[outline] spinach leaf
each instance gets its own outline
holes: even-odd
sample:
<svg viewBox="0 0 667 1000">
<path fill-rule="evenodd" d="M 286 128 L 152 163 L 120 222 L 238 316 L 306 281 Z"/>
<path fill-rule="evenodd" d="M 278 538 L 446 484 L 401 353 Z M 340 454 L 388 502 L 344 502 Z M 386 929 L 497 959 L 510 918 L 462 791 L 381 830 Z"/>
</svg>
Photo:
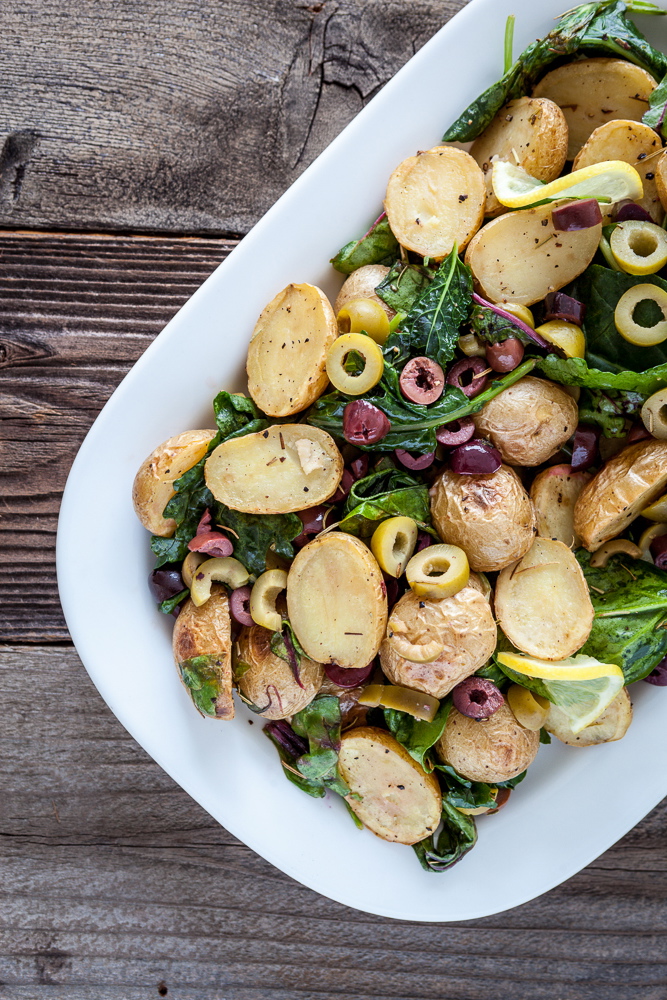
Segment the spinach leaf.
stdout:
<svg viewBox="0 0 667 1000">
<path fill-rule="evenodd" d="M 432 271 L 426 267 L 397 261 L 375 289 L 375 293 L 391 308 L 397 313 L 408 314 L 419 296 L 431 282 L 433 275 Z"/>
<path fill-rule="evenodd" d="M 552 353 L 537 360 L 536 365 L 550 380 L 568 385 L 577 386 L 605 392 L 636 393 L 646 398 L 667 384 L 667 362 L 642 372 L 637 372 L 624 370 L 616 372 L 590 367 L 583 358 L 561 358 Z"/>
<path fill-rule="evenodd" d="M 446 798 L 451 805 L 459 809 L 486 808 L 492 810 L 496 809 L 496 799 L 491 793 L 491 788 L 489 784 L 473 781 L 465 778 L 458 774 L 454 768 L 445 764 L 437 764 L 436 769 L 441 776 L 441 781 L 447 786 Z"/>
<path fill-rule="evenodd" d="M 637 560 L 621 555 L 612 556 L 605 567 L 594 568 L 590 564 L 591 554 L 582 548 L 576 551 L 576 557 L 581 567 L 590 590 L 590 595 L 596 617 L 611 617 L 633 613 L 660 610 L 667 610 L 667 573 L 643 560 Z"/>
<path fill-rule="evenodd" d="M 340 704 L 338 698 L 333 696 L 322 696 L 317 698 L 293 717 L 291 725 L 297 735 L 307 739 L 309 744 L 309 752 L 298 758 L 295 766 L 301 775 L 311 782 L 319 783 L 343 796 L 350 794 L 350 790 L 338 773 L 338 755 L 341 744 L 340 738 L 341 726 Z"/>
<path fill-rule="evenodd" d="M 174 596 L 165 600 L 158 604 L 159 611 L 165 614 L 171 614 L 175 607 L 178 605 L 188 597 L 190 592 L 188 587 Z"/>
<path fill-rule="evenodd" d="M 649 96 L 649 110 L 642 116 L 642 122 L 665 136 L 664 128 L 667 111 L 667 75 L 664 76 L 659 85 Z"/>
<path fill-rule="evenodd" d="M 605 437 L 623 437 L 629 432 L 633 418 L 639 416 L 645 396 L 632 392 L 619 391 L 583 390 L 579 402 L 579 418 L 580 422 L 599 425 Z"/>
<path fill-rule="evenodd" d="M 475 676 L 483 677 L 492 681 L 496 686 L 502 690 L 508 686 L 508 680 L 506 676 L 497 664 L 491 659 L 481 668 L 475 672 Z"/>
<path fill-rule="evenodd" d="M 555 60 L 578 53 L 590 55 L 605 55 L 624 58 L 646 69 L 659 80 L 667 71 L 667 58 L 652 46 L 625 15 L 626 10 L 649 14 L 664 14 L 665 10 L 643 0 L 600 0 L 578 6 L 563 15 L 558 24 L 545 38 L 531 43 L 520 56 L 508 72 L 474 101 L 449 128 L 443 137 L 444 141 L 471 141 L 483 131 L 506 102 L 529 93 Z"/>
<path fill-rule="evenodd" d="M 432 531 L 428 489 L 408 473 L 395 469 L 374 473 L 354 483 L 346 501 L 343 518 L 339 525 L 341 530 L 357 536 L 366 537 L 372 534 L 380 521 L 392 516 L 402 515 L 413 518 L 423 530 Z"/>
<path fill-rule="evenodd" d="M 443 733 L 451 707 L 451 699 L 444 699 L 441 704 L 432 722 L 420 721 L 407 713 L 392 709 L 384 709 L 384 720 L 390 731 L 398 741 L 419 764 L 427 771 L 432 771 L 434 764 L 428 759 L 427 754 Z"/>
<path fill-rule="evenodd" d="M 231 694 L 227 695 L 229 679 L 224 662 L 219 655 L 207 654 L 193 657 L 179 662 L 178 667 L 182 680 L 195 706 L 202 715 L 217 718 L 223 716 L 229 717 L 227 698 L 231 698 Z M 222 699 L 220 715 L 216 710 L 220 698 Z"/>
<path fill-rule="evenodd" d="M 213 406 L 220 437 L 218 443 L 250 433 L 261 431 L 269 426 L 269 422 L 261 413 L 250 398 L 239 394 L 232 394 L 226 391 L 220 391 L 213 401 Z"/>
<path fill-rule="evenodd" d="M 256 576 L 264 572 L 266 565 L 266 557 L 268 549 L 272 544 L 276 553 L 288 559 L 294 558 L 294 551 L 291 542 L 302 530 L 302 523 L 297 514 L 249 514 L 233 510 L 212 498 L 209 504 L 212 509 L 214 522 L 229 528 L 237 535 L 234 540 L 234 557 L 239 559 L 250 573 Z"/>
<path fill-rule="evenodd" d="M 300 789 L 313 797 L 322 798 L 326 793 L 326 788 L 321 781 L 312 780 L 303 776 L 297 769 L 297 763 L 306 752 L 308 748 L 307 742 L 295 733 L 291 726 L 284 720 L 270 722 L 264 727 L 263 732 L 271 741 L 277 749 L 282 764 L 285 777 Z"/>
<path fill-rule="evenodd" d="M 412 846 L 421 865 L 426 871 L 443 872 L 462 858 L 476 844 L 477 834 L 474 818 L 461 813 L 443 797 L 442 827 L 440 831 Z"/>
<path fill-rule="evenodd" d="M 349 274 L 361 267 L 370 264 L 392 264 L 399 255 L 399 245 L 390 228 L 387 217 L 384 212 L 373 224 L 369 230 L 361 239 L 352 241 L 345 245 L 331 260 L 332 267 L 345 274 Z"/>
<path fill-rule="evenodd" d="M 473 288 L 471 270 L 460 260 L 456 246 L 443 261 L 432 280 L 422 291 L 398 329 L 391 334 L 385 343 L 385 356 L 391 358 L 393 364 L 397 365 L 413 356 L 425 356 L 435 360 L 444 368 L 453 357 L 457 344 L 461 325 L 467 321 L 471 309 Z"/>
<path fill-rule="evenodd" d="M 493 310 L 474 302 L 469 320 L 470 330 L 481 339 L 491 344 L 502 342 L 510 337 L 518 339 L 525 345 L 533 343 L 519 326 Z"/>
</svg>

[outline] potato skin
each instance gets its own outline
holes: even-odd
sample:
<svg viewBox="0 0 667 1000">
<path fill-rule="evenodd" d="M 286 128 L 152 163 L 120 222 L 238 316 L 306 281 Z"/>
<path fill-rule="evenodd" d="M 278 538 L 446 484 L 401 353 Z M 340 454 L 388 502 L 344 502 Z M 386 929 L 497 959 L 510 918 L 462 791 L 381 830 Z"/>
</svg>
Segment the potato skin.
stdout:
<svg viewBox="0 0 667 1000">
<path fill-rule="evenodd" d="M 321 664 L 305 658 L 300 661 L 299 678 L 303 687 L 299 686 L 289 664 L 271 651 L 270 645 L 273 633 L 259 625 L 242 628 L 234 650 L 234 673 L 239 692 L 256 707 L 268 706 L 258 713 L 264 718 L 272 720 L 285 719 L 300 711 L 310 703 L 318 692 L 324 677 L 324 670 Z"/>
<path fill-rule="evenodd" d="M 459 683 L 485 664 L 494 651 L 497 638 L 497 630 L 488 600 L 475 587 L 467 586 L 452 597 L 441 600 L 418 599 L 410 590 L 394 606 L 389 622 L 387 635 L 380 648 L 380 659 L 383 672 L 392 683 L 424 692 L 441 699 Z M 443 651 L 436 660 L 424 663 L 411 662 L 400 655 L 393 646 L 389 634 L 396 621 L 406 628 L 399 634 L 416 645 L 436 640 L 444 645 Z"/>
<path fill-rule="evenodd" d="M 658 194 L 663 210 L 667 212 L 667 149 L 660 156 L 656 158 L 655 165 L 655 178 Z"/>
<path fill-rule="evenodd" d="M 574 527 L 586 549 L 594 552 L 606 541 L 622 533 L 641 512 L 667 488 L 667 442 L 651 439 L 627 447 L 610 459 L 607 463 L 583 489 L 575 505 L 574 516 Z"/>
<path fill-rule="evenodd" d="M 368 298 L 378 303 L 386 313 L 390 320 L 395 316 L 395 311 L 388 306 L 374 291 L 389 272 L 390 267 L 382 265 L 365 265 L 352 272 L 345 280 L 334 303 L 334 312 L 337 317 L 341 309 L 350 301 L 361 298 Z"/>
<path fill-rule="evenodd" d="M 232 693 L 231 642 L 231 620 L 226 589 L 218 584 L 213 584 L 211 598 L 198 608 L 188 597 L 183 605 L 174 627 L 172 642 L 174 656 L 182 680 L 200 714 L 224 720 L 232 719 L 235 715 Z M 206 701 L 196 688 L 186 682 L 186 677 L 201 679 L 216 694 Z M 197 663 L 198 657 L 209 661 Z"/>
<path fill-rule="evenodd" d="M 490 783 L 506 781 L 518 775 L 532 763 L 539 749 L 539 732 L 529 731 L 520 725 L 506 702 L 490 718 L 479 721 L 467 717 L 452 706 L 443 734 L 435 745 L 435 751 L 440 760 L 454 767 L 458 773 L 470 780 Z"/>
<path fill-rule="evenodd" d="M 345 797 L 351 808 L 368 829 L 382 839 L 392 842 L 410 845 L 424 839 L 434 832 L 440 821 L 442 809 L 442 795 L 438 781 L 433 774 L 427 774 L 392 735 L 381 729 L 370 727 L 361 727 L 348 730 L 342 736 L 339 757 L 339 771 L 353 793 Z"/>
<path fill-rule="evenodd" d="M 624 736 L 632 720 L 632 704 L 627 687 L 622 689 L 616 697 L 595 722 L 576 734 L 571 731 L 564 713 L 556 705 L 551 705 L 544 725 L 548 732 L 567 745 L 577 747 L 585 747 L 619 740 Z"/>
<path fill-rule="evenodd" d="M 574 529 L 574 506 L 583 488 L 591 478 L 590 474 L 583 472 L 572 472 L 571 466 L 564 464 L 550 467 L 537 475 L 531 486 L 530 497 L 536 511 L 538 536 L 557 539 L 571 548 L 577 548 L 582 544 Z"/>
<path fill-rule="evenodd" d="M 174 495 L 173 482 L 204 457 L 210 442 L 218 431 L 206 429 L 186 431 L 169 439 L 158 446 L 143 462 L 134 479 L 132 494 L 134 510 L 143 526 L 153 534 L 162 537 L 170 537 L 175 532 L 176 522 L 172 519 L 165 519 L 162 515 L 165 506 Z"/>
<path fill-rule="evenodd" d="M 431 489 L 431 512 L 434 524 L 442 541 L 459 546 L 466 552 L 471 569 L 481 572 L 487 572 L 499 570 L 523 556 L 531 546 L 536 532 L 535 514 L 531 503 L 516 472 L 504 464 L 495 474 L 476 476 L 455 474 L 449 469 L 444 470 Z"/>
<path fill-rule="evenodd" d="M 575 431 L 578 423 L 578 407 L 572 397 L 560 387 L 551 382 L 528 375 L 521 379 L 488 402 L 473 418 L 478 433 L 492 442 L 506 463 L 523 467 L 540 465 L 554 455 Z"/>
</svg>

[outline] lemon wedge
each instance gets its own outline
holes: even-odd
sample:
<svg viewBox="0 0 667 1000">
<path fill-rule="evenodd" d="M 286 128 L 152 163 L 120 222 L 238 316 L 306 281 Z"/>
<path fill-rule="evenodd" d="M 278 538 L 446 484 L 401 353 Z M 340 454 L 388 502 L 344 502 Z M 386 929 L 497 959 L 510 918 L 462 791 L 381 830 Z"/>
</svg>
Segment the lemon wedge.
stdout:
<svg viewBox="0 0 667 1000">
<path fill-rule="evenodd" d="M 616 160 L 609 160 L 587 166 L 546 184 L 528 174 L 522 167 L 503 161 L 493 161 L 492 184 L 495 196 L 505 207 L 517 209 L 527 207 L 539 202 L 571 198 L 583 199 L 592 198 L 611 204 L 627 199 L 635 201 L 643 197 L 642 179 L 636 169 L 627 162 Z"/>
<path fill-rule="evenodd" d="M 566 714 L 570 728 L 576 734 L 593 723 L 604 711 L 624 686 L 624 674 L 616 664 L 603 663 L 583 653 L 558 661 L 544 661 L 516 653 L 506 652 L 497 654 L 498 662 L 513 673 L 517 681 L 530 690 L 535 688 L 537 692 L 559 707 Z"/>
</svg>

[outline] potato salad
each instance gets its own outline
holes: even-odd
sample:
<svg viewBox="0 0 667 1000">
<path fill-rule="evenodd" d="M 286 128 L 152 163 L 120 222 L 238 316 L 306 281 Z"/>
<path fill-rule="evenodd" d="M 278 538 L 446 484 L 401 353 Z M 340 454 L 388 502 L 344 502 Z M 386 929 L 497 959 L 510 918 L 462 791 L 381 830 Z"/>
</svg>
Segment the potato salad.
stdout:
<svg viewBox="0 0 667 1000">
<path fill-rule="evenodd" d="M 631 684 L 667 685 L 667 150 L 663 150 L 667 94 L 667 57 L 649 45 L 631 19 L 632 12 L 665 14 L 645 0 L 603 0 L 569 10 L 549 35 L 512 60 L 512 19 L 507 23 L 504 76 L 463 111 L 437 144 L 407 157 L 388 177 L 382 212 L 364 235 L 345 244 L 330 261 L 343 280 L 335 302 L 308 282 L 273 290 L 248 341 L 247 393 L 218 392 L 211 427 L 185 431 L 159 445 L 137 472 L 132 501 L 158 561 L 148 583 L 161 612 L 172 616 L 175 666 L 195 709 L 210 720 L 231 721 L 240 703 L 265 721 L 263 731 L 276 747 L 275 770 L 311 797 L 340 796 L 352 821 L 385 840 L 411 846 L 426 871 L 443 872 L 475 846 L 477 817 L 503 808 L 543 745 L 555 739 L 578 751 L 622 738 L 632 722 Z"/>
</svg>

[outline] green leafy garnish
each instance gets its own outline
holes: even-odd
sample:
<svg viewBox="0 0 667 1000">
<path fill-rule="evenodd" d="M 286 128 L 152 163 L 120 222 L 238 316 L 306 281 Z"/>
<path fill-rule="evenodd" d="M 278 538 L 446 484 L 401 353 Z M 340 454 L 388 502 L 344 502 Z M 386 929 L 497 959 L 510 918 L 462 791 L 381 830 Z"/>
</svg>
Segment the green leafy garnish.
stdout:
<svg viewBox="0 0 667 1000">
<path fill-rule="evenodd" d="M 428 490 L 425 486 L 408 473 L 397 469 L 390 469 L 374 473 L 354 483 L 346 501 L 343 518 L 339 525 L 340 529 L 354 535 L 366 537 L 372 534 L 380 521 L 393 516 L 409 516 L 424 530 L 432 531 Z"/>
<path fill-rule="evenodd" d="M 407 315 L 411 310 L 417 299 L 432 280 L 433 273 L 428 267 L 397 261 L 375 289 L 375 294 L 396 312 Z"/>
<path fill-rule="evenodd" d="M 442 821 L 443 825 L 439 833 L 432 835 L 412 846 L 421 865 L 426 871 L 443 872 L 462 858 L 476 844 L 477 834 L 474 818 L 461 813 L 444 797 L 443 802 Z"/>
<path fill-rule="evenodd" d="M 302 531 L 303 525 L 297 514 L 251 514 L 235 511 L 216 501 L 211 498 L 214 523 L 229 527 L 237 536 L 233 538 L 234 548 L 234 557 L 240 560 L 250 573 L 256 576 L 265 571 L 268 548 L 272 546 L 277 554 L 289 559 L 293 559 L 294 551 L 291 541 Z"/>
<path fill-rule="evenodd" d="M 399 248 L 397 240 L 392 232 L 384 212 L 360 240 L 354 240 L 345 245 L 331 260 L 333 267 L 345 274 L 349 274 L 361 267 L 371 264 L 392 264 L 399 255 Z"/>
<path fill-rule="evenodd" d="M 228 678 L 223 660 L 219 656 L 213 655 L 200 655 L 180 662 L 178 665 L 182 680 L 194 704 L 201 714 L 215 718 L 220 716 L 216 709 L 219 699 L 228 689 Z"/>
<path fill-rule="evenodd" d="M 390 731 L 397 740 L 420 765 L 427 771 L 433 770 L 433 764 L 427 756 L 428 752 L 440 738 L 444 730 L 451 707 L 451 699 L 444 699 L 441 704 L 432 722 L 428 722 L 416 719 L 407 713 L 393 709 L 384 709 L 384 720 Z"/>
<path fill-rule="evenodd" d="M 311 782 L 317 783 L 336 792 L 342 796 L 348 795 L 350 790 L 338 773 L 338 755 L 340 748 L 341 719 L 339 699 L 333 696 L 325 696 L 317 698 L 293 717 L 291 724 L 294 732 L 308 740 L 309 752 L 297 759 L 296 766 L 301 775 Z"/>
</svg>

